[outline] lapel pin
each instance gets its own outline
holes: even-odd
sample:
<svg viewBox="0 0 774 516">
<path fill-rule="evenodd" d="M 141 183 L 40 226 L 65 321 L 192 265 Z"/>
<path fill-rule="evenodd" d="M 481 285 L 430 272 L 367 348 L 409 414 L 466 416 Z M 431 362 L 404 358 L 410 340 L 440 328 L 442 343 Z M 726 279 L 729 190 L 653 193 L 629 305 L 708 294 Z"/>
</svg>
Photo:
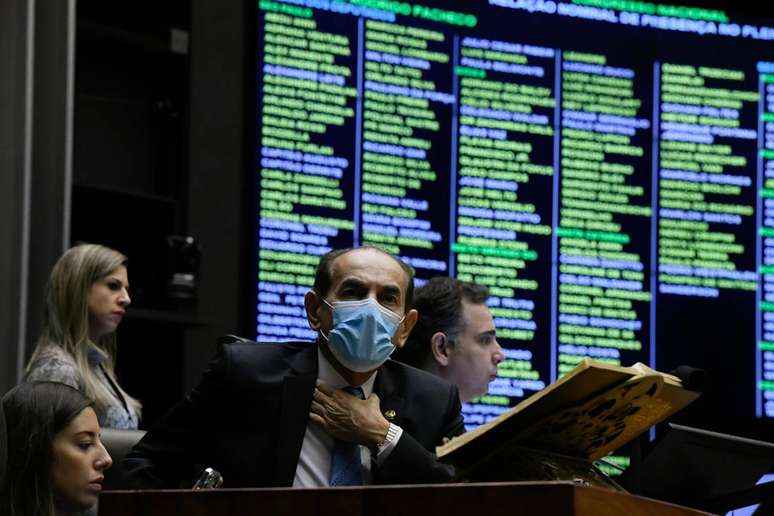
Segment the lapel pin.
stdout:
<svg viewBox="0 0 774 516">
<path fill-rule="evenodd" d="M 389 420 L 393 420 L 396 416 L 396 411 L 391 409 L 384 412 L 384 416 Z"/>
</svg>

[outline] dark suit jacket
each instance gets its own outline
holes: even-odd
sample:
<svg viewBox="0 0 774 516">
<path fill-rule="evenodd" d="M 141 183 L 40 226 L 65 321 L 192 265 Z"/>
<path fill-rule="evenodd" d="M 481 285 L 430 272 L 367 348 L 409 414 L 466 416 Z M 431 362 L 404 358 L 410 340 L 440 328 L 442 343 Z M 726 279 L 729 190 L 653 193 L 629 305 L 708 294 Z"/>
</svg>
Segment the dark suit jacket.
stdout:
<svg viewBox="0 0 774 516">
<path fill-rule="evenodd" d="M 196 475 L 205 467 L 212 467 L 224 475 L 224 487 L 259 487 L 292 486 L 306 428 L 317 375 L 317 344 L 296 342 L 277 344 L 227 344 L 222 346 L 199 384 L 190 395 L 163 417 L 122 462 L 132 488 L 190 487 Z M 399 442 L 381 466 L 372 465 L 374 483 L 386 484 L 442 482 L 453 479 L 454 469 L 437 461 L 433 451 L 446 438 L 464 433 L 457 388 L 436 376 L 389 359 L 379 370 L 374 387 L 381 401 L 382 412 L 393 409 L 397 415 L 392 421 L 404 430 Z"/>
</svg>

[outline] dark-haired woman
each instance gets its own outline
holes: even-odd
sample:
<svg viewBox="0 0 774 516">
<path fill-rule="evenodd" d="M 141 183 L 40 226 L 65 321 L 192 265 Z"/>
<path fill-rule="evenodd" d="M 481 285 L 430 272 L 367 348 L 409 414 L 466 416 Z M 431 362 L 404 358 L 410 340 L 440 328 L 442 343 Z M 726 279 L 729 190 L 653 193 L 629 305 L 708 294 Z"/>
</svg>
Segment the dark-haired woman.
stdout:
<svg viewBox="0 0 774 516">
<path fill-rule="evenodd" d="M 10 516 L 59 516 L 79 514 L 93 507 L 102 488 L 103 473 L 113 462 L 100 440 L 100 428 L 91 402 L 77 390 L 62 383 L 46 382 L 26 382 L 9 391 L 0 401 L 0 514 Z"/>
</svg>

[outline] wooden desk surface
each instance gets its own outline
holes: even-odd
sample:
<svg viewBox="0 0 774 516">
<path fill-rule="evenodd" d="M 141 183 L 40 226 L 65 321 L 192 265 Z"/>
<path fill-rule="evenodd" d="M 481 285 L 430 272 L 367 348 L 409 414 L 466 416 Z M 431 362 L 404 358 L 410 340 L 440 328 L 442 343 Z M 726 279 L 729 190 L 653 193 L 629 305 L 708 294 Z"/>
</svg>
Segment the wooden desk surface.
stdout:
<svg viewBox="0 0 774 516">
<path fill-rule="evenodd" d="M 649 516 L 654 515 L 677 516 L 695 516 L 707 513 L 654 500 L 598 488 L 581 486 L 570 482 L 511 482 L 400 486 L 375 486 L 327 489 L 226 489 L 199 491 L 165 490 L 151 491 L 109 491 L 101 494 L 99 516 L 170 516 L 174 515 L 195 516 L 303 515 L 316 516 L 423 516 L 558 515 L 598 516 L 603 515 Z"/>
</svg>

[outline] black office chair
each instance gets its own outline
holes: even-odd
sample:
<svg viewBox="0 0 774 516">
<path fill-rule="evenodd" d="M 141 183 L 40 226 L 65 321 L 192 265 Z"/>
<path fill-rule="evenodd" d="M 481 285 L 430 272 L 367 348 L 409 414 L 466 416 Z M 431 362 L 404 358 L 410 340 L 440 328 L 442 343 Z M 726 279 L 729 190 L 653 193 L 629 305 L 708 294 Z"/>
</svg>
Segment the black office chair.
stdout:
<svg viewBox="0 0 774 516">
<path fill-rule="evenodd" d="M 101 440 L 113 460 L 113 465 L 105 471 L 105 478 L 103 484 L 104 490 L 117 490 L 125 488 L 124 475 L 124 470 L 122 466 L 121 461 L 146 433 L 144 430 L 126 430 L 108 429 L 106 428 L 101 430 Z"/>
<path fill-rule="evenodd" d="M 216 344 L 219 346 L 224 344 L 243 343 L 251 343 L 255 341 L 231 334 L 227 334 L 221 336 L 216 339 Z"/>
</svg>

